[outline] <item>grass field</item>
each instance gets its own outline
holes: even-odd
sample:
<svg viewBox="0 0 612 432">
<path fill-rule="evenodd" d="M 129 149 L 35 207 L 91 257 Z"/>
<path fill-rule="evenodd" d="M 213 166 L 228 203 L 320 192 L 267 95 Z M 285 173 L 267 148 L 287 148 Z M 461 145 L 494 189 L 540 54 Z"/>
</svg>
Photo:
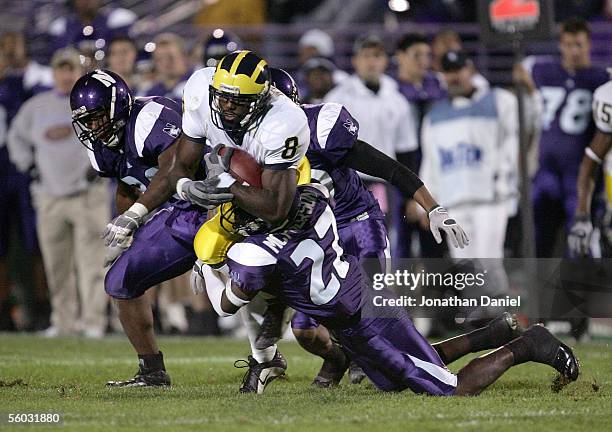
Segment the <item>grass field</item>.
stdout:
<svg viewBox="0 0 612 432">
<path fill-rule="evenodd" d="M 612 430 L 612 349 L 606 341 L 581 345 L 575 350 L 580 358 L 583 372 L 578 381 L 555 394 L 549 388 L 555 372 L 543 365 L 523 365 L 513 369 L 481 396 L 473 398 L 438 398 L 415 395 L 411 393 L 383 394 L 368 384 L 357 386 L 345 384 L 334 390 L 311 389 L 309 383 L 319 368 L 319 361 L 288 341 L 279 346 L 290 364 L 286 379 L 273 382 L 264 395 L 240 395 L 237 391 L 244 370 L 232 367 L 234 359 L 246 357 L 247 342 L 223 339 L 179 338 L 160 339 L 167 367 L 173 379 L 173 389 L 106 389 L 103 384 L 110 379 L 126 378 L 134 374 L 137 366 L 127 341 L 120 337 L 101 340 L 63 339 L 50 340 L 29 336 L 0 336 L 0 414 L 27 412 L 55 412 L 63 414 L 63 425 L 46 426 L 46 430 L 79 431 L 128 430 L 152 432 L 181 430 L 208 431 L 355 431 L 489 431 L 608 431 Z M 450 368 L 455 371 L 465 362 L 459 361 Z M 34 429 L 26 426 L 13 426 L 14 430 Z M 0 430 L 12 430 L 5 421 Z"/>
</svg>

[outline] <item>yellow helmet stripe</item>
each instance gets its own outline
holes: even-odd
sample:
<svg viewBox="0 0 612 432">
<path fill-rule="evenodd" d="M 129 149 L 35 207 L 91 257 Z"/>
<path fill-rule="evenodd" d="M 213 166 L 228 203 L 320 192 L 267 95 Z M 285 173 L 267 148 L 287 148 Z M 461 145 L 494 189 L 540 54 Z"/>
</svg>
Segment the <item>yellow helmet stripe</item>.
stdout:
<svg viewBox="0 0 612 432">
<path fill-rule="evenodd" d="M 256 82 L 259 76 L 262 72 L 267 64 L 267 62 L 266 61 L 262 59 L 257 65 L 252 75 L 251 74 L 251 79 Z"/>
<path fill-rule="evenodd" d="M 229 72 L 232 76 L 236 74 L 236 71 L 241 62 L 244 58 L 249 52 L 250 51 L 242 51 L 236 58 L 230 68 Z"/>
</svg>

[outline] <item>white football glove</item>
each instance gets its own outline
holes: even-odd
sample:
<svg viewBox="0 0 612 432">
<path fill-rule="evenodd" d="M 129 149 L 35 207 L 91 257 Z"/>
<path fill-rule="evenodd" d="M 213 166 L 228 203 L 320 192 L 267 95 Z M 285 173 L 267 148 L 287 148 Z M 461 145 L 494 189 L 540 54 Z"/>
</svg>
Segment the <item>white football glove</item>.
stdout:
<svg viewBox="0 0 612 432">
<path fill-rule="evenodd" d="M 129 248 L 133 240 L 133 236 L 129 236 L 124 243 L 120 244 L 121 245 L 109 246 L 107 247 L 104 259 L 104 268 L 108 267 L 113 264 L 116 260 L 125 250 Z"/>
<path fill-rule="evenodd" d="M 145 206 L 139 203 L 135 203 L 126 211 L 117 217 L 107 225 L 106 229 L 102 235 L 102 237 L 105 241 L 105 245 L 112 247 L 125 245 L 136 229 L 143 224 L 144 220 L 148 213 L 148 211 Z"/>
<path fill-rule="evenodd" d="M 590 242 L 593 229 L 592 223 L 589 215 L 581 215 L 575 217 L 574 223 L 571 228 L 568 238 L 568 245 L 571 257 L 585 257 L 588 255 L 590 248 Z"/>
<path fill-rule="evenodd" d="M 202 273 L 202 267 L 204 264 L 199 258 L 195 263 L 193 267 L 192 272 L 190 276 L 190 286 L 194 294 L 197 295 L 205 292 L 206 288 L 204 277 Z"/>
<path fill-rule="evenodd" d="M 445 232 L 447 236 L 447 240 L 456 248 L 463 248 L 469 244 L 469 238 L 461 226 L 453 219 L 449 215 L 447 210 L 440 206 L 435 206 L 428 214 L 430 225 L 430 229 L 434 238 L 439 245 L 442 241 L 440 230 Z"/>
</svg>

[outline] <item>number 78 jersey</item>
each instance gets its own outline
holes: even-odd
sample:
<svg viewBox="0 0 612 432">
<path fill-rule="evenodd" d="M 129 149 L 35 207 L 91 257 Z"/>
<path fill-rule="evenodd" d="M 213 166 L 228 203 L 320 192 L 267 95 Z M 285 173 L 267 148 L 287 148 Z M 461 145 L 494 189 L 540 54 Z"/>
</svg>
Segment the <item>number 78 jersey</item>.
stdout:
<svg viewBox="0 0 612 432">
<path fill-rule="evenodd" d="M 207 67 L 194 72 L 185 85 L 183 96 L 183 133 L 196 142 L 207 143 L 213 147 L 220 144 L 227 146 L 240 148 L 250 154 L 263 168 L 279 170 L 296 167 L 308 149 L 310 137 L 310 132 L 306 116 L 302 110 L 287 97 L 275 89 L 271 88 L 270 107 L 259 125 L 245 134 L 242 143 L 235 143 L 231 137 L 223 130 L 214 125 L 209 102 L 209 87 L 212 82 L 215 68 Z"/>
<path fill-rule="evenodd" d="M 592 103 L 594 90 L 607 81 L 609 76 L 605 69 L 593 66 L 570 73 L 557 61 L 538 60 L 531 58 L 523 63 L 531 73 L 535 84 L 540 94 L 543 104 L 543 111 L 541 120 L 540 161 L 546 163 L 546 157 L 564 158 L 572 166 L 578 166 L 582 158 L 585 147 L 589 144 L 594 132 L 594 124 L 592 118 Z M 568 164 L 562 164 L 561 169 Z"/>
<path fill-rule="evenodd" d="M 363 277 L 361 268 L 356 257 L 345 255 L 339 243 L 337 228 L 333 212 L 328 204 L 329 195 L 326 189 L 318 184 L 298 186 L 293 213 L 295 217 L 291 223 L 278 232 L 247 237 L 243 242 L 234 244 L 228 251 L 227 263 L 232 281 L 245 292 L 253 293 L 264 291 L 284 299 L 287 305 L 331 326 L 345 322 L 358 311 L 361 305 Z"/>
</svg>

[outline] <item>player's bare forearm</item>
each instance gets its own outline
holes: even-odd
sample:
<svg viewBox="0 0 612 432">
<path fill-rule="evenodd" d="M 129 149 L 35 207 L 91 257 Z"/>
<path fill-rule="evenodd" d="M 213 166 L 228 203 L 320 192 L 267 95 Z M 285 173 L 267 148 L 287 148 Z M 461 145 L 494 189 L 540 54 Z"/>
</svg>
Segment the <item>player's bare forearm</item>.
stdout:
<svg viewBox="0 0 612 432">
<path fill-rule="evenodd" d="M 129 209 L 136 201 L 140 197 L 141 193 L 135 188 L 119 180 L 117 184 L 116 194 L 115 199 L 115 203 L 116 209 L 118 213 L 123 213 Z"/>
<path fill-rule="evenodd" d="M 150 211 L 157 208 L 170 199 L 174 193 L 174 188 L 172 183 L 170 182 L 169 175 L 175 155 L 177 144 L 176 142 L 158 156 L 158 164 L 159 170 L 153 177 L 145 192 L 138 198 L 137 202 L 145 206 Z"/>
<path fill-rule="evenodd" d="M 433 198 L 428 190 L 424 184 L 417 190 L 413 196 L 413 198 L 424 210 L 429 211 L 434 207 L 436 207 L 438 204 L 434 198 Z"/>
<path fill-rule="evenodd" d="M 252 215 L 258 217 L 271 224 L 277 224 L 283 222 L 286 218 L 292 206 L 297 184 L 297 173 L 295 169 L 279 170 L 264 169 L 262 173 L 262 188 L 258 188 L 240 185 L 238 182 L 231 186 L 230 192 L 234 194 L 234 202 L 241 208 Z"/>
<path fill-rule="evenodd" d="M 168 176 L 168 180 L 172 189 L 174 189 L 178 180 L 182 178 L 187 178 L 194 179 L 198 166 L 202 159 L 204 154 L 204 144 L 192 140 L 183 134 L 179 139 L 172 163 L 169 170 Z"/>
<path fill-rule="evenodd" d="M 590 213 L 591 203 L 593 192 L 595 188 L 595 180 L 596 176 L 599 171 L 599 166 L 612 146 L 612 135 L 603 133 L 598 131 L 595 135 L 589 147 L 593 156 L 600 161 L 596 161 L 587 155 L 584 156 L 579 170 L 579 174 L 577 183 L 578 201 L 576 212 L 577 215 L 584 215 Z"/>
</svg>

